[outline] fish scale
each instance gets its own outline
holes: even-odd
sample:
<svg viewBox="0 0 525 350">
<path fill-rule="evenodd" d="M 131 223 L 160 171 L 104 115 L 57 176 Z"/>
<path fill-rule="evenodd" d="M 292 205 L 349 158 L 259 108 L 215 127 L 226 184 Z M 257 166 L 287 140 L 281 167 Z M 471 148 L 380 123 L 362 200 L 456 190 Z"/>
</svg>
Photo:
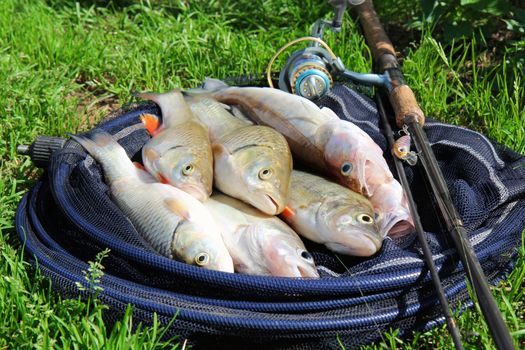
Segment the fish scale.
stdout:
<svg viewBox="0 0 525 350">
<path fill-rule="evenodd" d="M 160 254 L 170 258 L 176 258 L 187 263 L 200 265 L 204 268 L 213 269 L 228 272 L 233 272 L 233 262 L 225 246 L 220 233 L 212 216 L 203 204 L 189 194 L 170 185 L 153 182 L 153 178 L 146 171 L 136 168 L 128 157 L 124 149 L 106 131 L 99 131 L 90 138 L 83 136 L 71 136 L 78 142 L 102 165 L 106 183 L 110 186 L 112 199 L 135 227 L 138 233 L 144 237 Z M 205 256 L 206 263 L 199 264 L 197 258 Z"/>
<path fill-rule="evenodd" d="M 185 92 L 185 100 L 194 114 L 202 123 L 208 127 L 211 141 L 215 141 L 221 138 L 226 134 L 232 131 L 246 126 L 249 124 L 235 117 L 229 112 L 206 92 Z"/>
<path fill-rule="evenodd" d="M 240 107 L 255 123 L 269 126 L 280 132 L 287 140 L 290 148 L 295 155 L 298 155 L 302 162 L 319 170 L 323 170 L 324 166 L 324 157 L 321 149 L 319 149 L 312 139 L 323 121 L 316 117 L 314 112 L 305 117 L 295 112 L 309 108 L 313 108 L 310 106 L 311 100 L 306 102 L 290 98 L 291 94 L 281 94 L 275 89 L 242 87 L 244 88 L 230 87 L 214 90 L 213 95 L 218 101 Z M 265 91 L 260 95 L 259 91 Z"/>
<path fill-rule="evenodd" d="M 237 272 L 258 275 L 271 275 L 287 277 L 319 277 L 313 259 L 305 259 L 302 255 L 306 250 L 302 241 L 294 231 L 277 217 L 264 214 L 256 209 L 238 200 L 216 192 L 205 204 L 216 220 L 222 227 L 222 234 L 226 245 L 232 257 Z"/>
<path fill-rule="evenodd" d="M 233 151 L 248 145 L 260 146 L 272 148 L 274 150 L 285 157 L 290 155 L 289 147 L 285 138 L 277 132 L 269 127 L 257 125 L 252 125 L 248 126 L 245 126 L 241 129 L 234 130 L 220 138 L 220 143 L 224 144 L 229 150 Z"/>
<path fill-rule="evenodd" d="M 251 87 L 229 87 L 209 79 L 204 84 L 209 86 L 214 97 L 220 102 L 239 106 L 256 123 L 271 126 L 286 137 L 295 160 L 299 161 L 321 173 L 329 176 L 339 183 L 370 198 L 381 218 L 380 228 L 384 235 L 390 234 L 400 236 L 413 232 L 414 226 L 404 193 L 398 190 L 400 185 L 394 178 L 384 158 L 382 149 L 362 130 L 351 122 L 340 119 L 329 107 L 320 108 L 305 98 L 276 89 Z"/>
<path fill-rule="evenodd" d="M 304 237 L 318 243 L 323 244 L 329 249 L 337 253 L 360 256 L 370 256 L 379 250 L 383 239 L 375 222 L 373 207 L 369 200 L 363 196 L 347 188 L 318 176 L 303 172 L 294 170 L 292 176 L 289 200 L 287 204 L 288 210 L 282 214 L 283 219 L 298 233 Z"/>
<path fill-rule="evenodd" d="M 176 228 L 182 221 L 179 216 L 170 215 L 163 201 L 165 197 L 163 193 L 164 188 L 157 186 L 161 184 L 152 184 L 145 189 L 143 188 L 142 183 L 132 184 L 128 182 L 126 191 L 121 191 L 118 186 L 113 185 L 111 188 L 112 196 L 116 203 L 135 226 L 138 232 L 142 234 L 155 250 L 161 254 L 170 258 L 173 258 L 171 247 Z M 128 204 L 133 202 L 133 206 Z"/>
<path fill-rule="evenodd" d="M 245 122 L 238 119 L 229 112 L 205 90 L 191 90 L 184 93 L 185 100 L 199 121 L 205 124 L 208 128 L 212 145 L 214 160 L 214 186 L 224 193 L 249 203 L 265 213 L 273 215 L 283 212 L 288 194 L 292 164 L 290 149 L 286 140 L 280 133 L 270 128 Z"/>
</svg>

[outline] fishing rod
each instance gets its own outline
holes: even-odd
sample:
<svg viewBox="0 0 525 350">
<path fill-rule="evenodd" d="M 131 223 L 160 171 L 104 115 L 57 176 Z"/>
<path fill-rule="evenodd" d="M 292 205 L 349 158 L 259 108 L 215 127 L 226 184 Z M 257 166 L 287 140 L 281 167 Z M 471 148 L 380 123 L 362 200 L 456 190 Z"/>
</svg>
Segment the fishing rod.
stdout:
<svg viewBox="0 0 525 350">
<path fill-rule="evenodd" d="M 445 293 L 444 289 L 432 257 L 432 253 L 425 236 L 423 227 L 417 210 L 417 206 L 413 198 L 409 185 L 405 170 L 402 164 L 402 160 L 395 156 L 393 157 L 396 170 L 408 201 L 410 212 L 414 222 L 417 238 L 421 245 L 424 258 L 432 278 L 433 283 L 446 321 L 447 327 L 451 336 L 456 349 L 460 350 L 463 349 L 459 330 L 452 315 Z M 375 98 L 378 110 L 384 129 L 390 149 L 394 148 L 396 143 L 394 139 L 394 134 L 388 120 L 382 98 L 378 91 Z"/>
<path fill-rule="evenodd" d="M 371 49 L 376 71 L 380 74 L 388 75 L 391 84 L 385 89 L 395 114 L 396 125 L 400 128 L 407 127 L 414 141 L 420 160 L 433 191 L 440 211 L 457 252 L 460 258 L 477 299 L 479 306 L 486 321 L 497 349 L 515 349 L 514 345 L 508 328 L 495 301 L 480 264 L 466 235 L 466 231 L 458 212 L 453 203 L 443 175 L 440 169 L 423 127 L 425 118 L 410 87 L 406 84 L 392 44 L 381 24 L 371 0 L 366 0 L 355 8 L 368 45 Z"/>
</svg>

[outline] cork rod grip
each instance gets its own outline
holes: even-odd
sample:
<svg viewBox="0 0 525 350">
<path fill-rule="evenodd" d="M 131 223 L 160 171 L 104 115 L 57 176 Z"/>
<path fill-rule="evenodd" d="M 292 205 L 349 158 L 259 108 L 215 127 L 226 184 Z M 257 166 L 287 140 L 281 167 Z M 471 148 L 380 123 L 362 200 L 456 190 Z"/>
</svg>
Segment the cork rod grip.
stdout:
<svg viewBox="0 0 525 350">
<path fill-rule="evenodd" d="M 401 128 L 405 123 L 405 117 L 410 116 L 416 117 L 418 123 L 423 126 L 425 121 L 425 117 L 423 112 L 419 106 L 417 102 L 414 94 L 410 87 L 406 85 L 400 85 L 389 92 L 389 99 L 395 113 L 396 125 Z"/>
</svg>

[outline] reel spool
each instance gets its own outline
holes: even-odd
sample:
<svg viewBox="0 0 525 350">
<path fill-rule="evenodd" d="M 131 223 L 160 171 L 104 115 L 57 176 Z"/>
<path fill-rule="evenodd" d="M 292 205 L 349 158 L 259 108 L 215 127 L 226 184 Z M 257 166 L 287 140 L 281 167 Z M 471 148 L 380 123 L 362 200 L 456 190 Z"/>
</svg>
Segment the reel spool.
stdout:
<svg viewBox="0 0 525 350">
<path fill-rule="evenodd" d="M 326 58 L 330 56 L 326 50 L 316 47 L 309 47 L 303 50 L 298 51 L 293 54 L 287 59 L 286 63 L 279 76 L 279 83 L 278 85 L 280 89 L 310 99 L 316 99 L 321 97 L 329 91 L 333 85 L 333 78 L 328 69 Z"/>
<path fill-rule="evenodd" d="M 332 88 L 333 84 L 332 72 L 336 72 L 340 70 L 344 70 L 344 66 L 341 61 L 324 41 L 317 37 L 303 37 L 294 40 L 288 43 L 278 50 L 269 63 L 266 71 L 268 83 L 272 89 L 274 86 L 271 77 L 271 72 L 272 66 L 277 57 L 285 50 L 294 44 L 305 41 L 313 41 L 315 46 L 310 46 L 302 50 L 294 52 L 287 60 L 279 75 L 279 81 L 278 85 L 281 90 L 301 96 L 311 100 L 317 99 L 323 96 Z"/>
</svg>

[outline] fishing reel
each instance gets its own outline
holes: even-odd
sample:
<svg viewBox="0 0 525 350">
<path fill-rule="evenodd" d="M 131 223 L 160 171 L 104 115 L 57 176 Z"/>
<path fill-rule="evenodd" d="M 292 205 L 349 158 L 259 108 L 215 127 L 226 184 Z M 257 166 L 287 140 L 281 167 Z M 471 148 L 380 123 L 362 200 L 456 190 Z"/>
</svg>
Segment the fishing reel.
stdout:
<svg viewBox="0 0 525 350">
<path fill-rule="evenodd" d="M 291 41 L 278 50 L 271 60 L 267 69 L 267 77 L 269 85 L 273 88 L 273 84 L 270 73 L 273 63 L 284 50 L 300 42 L 309 41 L 309 46 L 304 49 L 294 52 L 286 61 L 279 75 L 278 86 L 281 90 L 301 96 L 311 100 L 317 99 L 325 95 L 333 87 L 334 77 L 340 76 L 364 85 L 381 86 L 388 86 L 389 80 L 387 75 L 367 74 L 353 72 L 346 69 L 341 59 L 335 55 L 328 45 L 322 39 L 325 29 L 329 29 L 337 33 L 341 30 L 342 19 L 348 5 L 359 5 L 365 0 L 328 0 L 334 8 L 334 17 L 332 21 L 321 20 L 316 21 L 313 27 L 311 36 L 296 39 Z"/>
<path fill-rule="evenodd" d="M 285 65 L 280 73 L 278 86 L 282 90 L 310 99 L 316 99 L 325 95 L 333 87 L 333 79 L 332 74 L 339 69 L 344 68 L 340 59 L 334 55 L 329 53 L 328 50 L 317 46 L 310 46 L 305 49 L 294 52 L 287 60 Z M 307 38 L 304 40 L 310 40 L 316 37 Z M 333 66 L 338 65 L 338 67 Z"/>
</svg>

